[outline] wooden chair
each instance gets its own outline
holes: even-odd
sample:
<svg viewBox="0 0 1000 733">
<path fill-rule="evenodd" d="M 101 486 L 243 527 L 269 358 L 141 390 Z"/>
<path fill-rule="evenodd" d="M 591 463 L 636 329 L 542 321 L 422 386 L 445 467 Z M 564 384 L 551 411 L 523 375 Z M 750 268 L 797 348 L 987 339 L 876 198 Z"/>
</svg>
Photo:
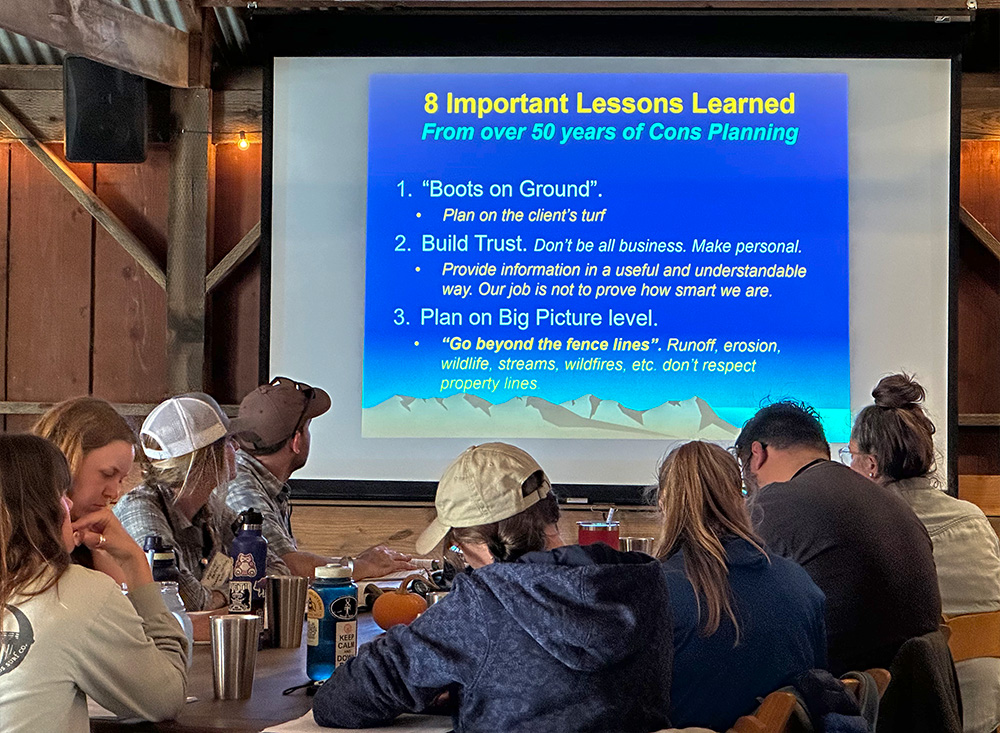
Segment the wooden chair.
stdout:
<svg viewBox="0 0 1000 733">
<path fill-rule="evenodd" d="M 755 714 L 740 717 L 728 733 L 790 733 L 792 729 L 792 717 L 796 704 L 796 698 L 791 693 L 776 691 L 765 697 Z M 888 686 L 891 676 L 887 669 L 875 668 L 866 671 L 873 678 L 880 697 Z M 856 696 L 860 695 L 860 681 L 853 679 L 843 680 L 846 689 Z"/>
<path fill-rule="evenodd" d="M 757 710 L 753 715 L 743 716 L 737 720 L 728 733 L 788 733 L 793 712 L 796 705 L 796 698 L 791 693 L 776 691 L 766 696 Z"/>
<path fill-rule="evenodd" d="M 873 668 L 865 671 L 874 679 L 879 696 L 881 698 L 888 686 L 891 680 L 891 675 L 888 670 L 881 668 Z M 860 682 L 855 679 L 847 679 L 842 681 L 846 688 L 857 698 L 860 694 Z"/>
<path fill-rule="evenodd" d="M 985 657 L 1000 657 L 1000 611 L 982 613 L 966 614 L 952 617 L 944 616 L 944 625 L 948 630 L 948 644 L 955 663 L 970 659 Z"/>
</svg>

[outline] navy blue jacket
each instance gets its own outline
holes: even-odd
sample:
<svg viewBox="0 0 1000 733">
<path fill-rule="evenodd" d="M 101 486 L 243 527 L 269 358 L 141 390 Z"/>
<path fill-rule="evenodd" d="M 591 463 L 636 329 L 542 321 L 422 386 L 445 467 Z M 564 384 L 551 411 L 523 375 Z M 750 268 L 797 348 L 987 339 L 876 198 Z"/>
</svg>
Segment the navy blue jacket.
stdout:
<svg viewBox="0 0 1000 733">
<path fill-rule="evenodd" d="M 774 555 L 769 559 L 744 540 L 733 537 L 725 541 L 731 599 L 740 628 L 740 643 L 734 647 L 735 631 L 727 615 L 723 614 L 718 631 L 706 639 L 703 635 L 704 620 L 699 621 L 694 591 L 684 572 L 683 550 L 676 553 L 662 563 L 670 592 L 674 621 L 674 665 L 671 694 L 671 721 L 678 727 L 699 726 L 721 731 L 728 730 L 739 716 L 754 712 L 760 698 L 790 683 L 793 677 L 806 670 L 826 667 L 825 596 L 802 568 L 791 561 Z"/>
<path fill-rule="evenodd" d="M 456 578 L 452 592 L 407 627 L 399 626 L 361 648 L 357 657 L 340 666 L 315 695 L 314 718 L 322 726 L 353 728 L 384 724 L 403 712 L 417 712 L 425 708 L 442 688 L 451 687 L 459 702 L 454 719 L 455 732 L 580 731 L 650 731 L 668 728 L 669 694 L 672 659 L 670 600 L 659 562 L 639 553 L 621 553 L 599 544 L 529 553 L 516 562 L 492 564 Z"/>
</svg>

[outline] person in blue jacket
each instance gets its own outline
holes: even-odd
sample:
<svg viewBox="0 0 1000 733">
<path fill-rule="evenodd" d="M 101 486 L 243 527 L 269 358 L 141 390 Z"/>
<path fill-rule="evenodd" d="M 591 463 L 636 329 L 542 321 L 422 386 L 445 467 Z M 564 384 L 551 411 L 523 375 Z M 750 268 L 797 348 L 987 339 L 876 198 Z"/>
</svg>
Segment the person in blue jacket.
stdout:
<svg viewBox="0 0 1000 733">
<path fill-rule="evenodd" d="M 408 626 L 398 626 L 360 649 L 357 657 L 338 667 L 314 697 L 314 718 L 321 726 L 355 728 L 385 724 L 403 712 L 421 712 L 445 689 L 457 705 L 453 722 L 456 733 L 539 731 L 653 731 L 668 727 L 672 642 L 669 595 L 659 563 L 645 554 L 621 553 L 602 544 L 564 547 L 557 530 L 558 506 L 545 473 L 527 453 L 509 444 L 492 443 L 467 448 L 445 472 L 436 492 L 437 516 L 417 541 L 417 551 L 425 555 L 443 541 L 461 551 L 471 570 L 456 577 L 451 593 Z"/>
<path fill-rule="evenodd" d="M 654 554 L 661 559 L 671 598 L 674 623 L 674 663 L 671 694 L 671 720 L 678 727 L 698 726 L 720 731 L 728 730 L 740 716 L 752 713 L 762 697 L 790 683 L 800 672 L 826 666 L 825 596 L 801 567 L 789 559 L 766 554 L 761 540 L 754 533 L 743 496 L 741 474 L 735 458 L 718 445 L 697 441 L 684 444 L 670 453 L 659 468 L 658 499 L 663 525 Z"/>
</svg>

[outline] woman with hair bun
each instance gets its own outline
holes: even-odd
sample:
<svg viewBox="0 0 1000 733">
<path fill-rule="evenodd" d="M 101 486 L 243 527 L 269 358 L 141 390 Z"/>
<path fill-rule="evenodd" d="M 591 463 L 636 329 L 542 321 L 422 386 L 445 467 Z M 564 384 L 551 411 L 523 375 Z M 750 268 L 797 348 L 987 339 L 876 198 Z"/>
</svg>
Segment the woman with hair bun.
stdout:
<svg viewBox="0 0 1000 733">
<path fill-rule="evenodd" d="M 556 524 L 560 513 L 547 476 L 528 453 L 505 443 L 490 443 L 466 449 L 446 470 L 436 490 L 436 517 L 415 544 L 419 553 L 427 554 L 443 540 L 459 548 L 473 570 L 456 577 L 451 593 L 408 626 L 397 626 L 360 649 L 357 657 L 338 667 L 315 695 L 314 718 L 322 726 L 356 728 L 383 725 L 401 713 L 422 711 L 445 689 L 458 698 L 453 727 L 457 731 L 594 731 L 650 731 L 668 727 L 672 648 L 669 598 L 659 562 L 640 553 L 621 553 L 605 545 L 563 546 Z"/>
<path fill-rule="evenodd" d="M 935 470 L 934 427 L 921 405 L 925 397 L 924 388 L 907 374 L 895 374 L 883 378 L 873 390 L 874 404 L 863 409 L 856 418 L 848 448 L 840 452 L 853 469 L 879 484 L 896 490 L 913 509 L 930 534 L 939 583 L 943 614 L 951 616 L 1000 610 L 1000 542 L 983 512 L 976 505 L 953 497 L 942 491 Z M 986 733 L 1000 726 L 1000 658 L 977 658 L 959 662 L 956 666 L 963 705 L 964 733 Z"/>
</svg>

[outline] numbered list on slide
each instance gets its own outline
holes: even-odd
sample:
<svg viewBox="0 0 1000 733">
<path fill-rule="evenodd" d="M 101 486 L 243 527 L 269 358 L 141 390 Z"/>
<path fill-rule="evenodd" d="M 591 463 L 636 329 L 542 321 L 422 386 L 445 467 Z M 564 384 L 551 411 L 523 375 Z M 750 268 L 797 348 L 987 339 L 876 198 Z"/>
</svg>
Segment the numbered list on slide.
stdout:
<svg viewBox="0 0 1000 733">
<path fill-rule="evenodd" d="M 375 74 L 370 80 L 362 429 L 366 437 L 545 437 L 727 440 L 766 401 L 793 397 L 817 408 L 832 441 L 846 440 L 849 422 L 848 152 L 847 79 L 843 74 Z"/>
</svg>

